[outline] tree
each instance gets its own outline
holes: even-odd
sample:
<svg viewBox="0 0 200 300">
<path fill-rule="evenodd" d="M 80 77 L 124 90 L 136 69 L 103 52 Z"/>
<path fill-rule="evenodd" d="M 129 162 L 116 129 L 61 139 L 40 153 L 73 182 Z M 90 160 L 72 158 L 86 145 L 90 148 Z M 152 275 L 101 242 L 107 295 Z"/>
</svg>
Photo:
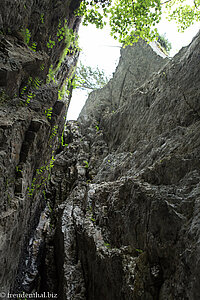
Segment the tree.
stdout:
<svg viewBox="0 0 200 300">
<path fill-rule="evenodd" d="M 168 55 L 172 47 L 171 43 L 170 43 L 165 34 L 163 35 L 161 35 L 159 34 L 157 41 L 166 52 Z"/>
<path fill-rule="evenodd" d="M 108 19 L 111 29 L 111 35 L 125 45 L 131 44 L 136 41 L 140 37 L 146 40 L 150 41 L 158 37 L 158 33 L 156 27 L 159 22 L 164 11 L 167 12 L 169 20 L 175 20 L 178 26 L 179 31 L 183 31 L 194 23 L 200 21 L 200 0 L 191 0 L 191 4 L 187 4 L 188 0 L 112 0 L 83 0 L 77 13 L 83 17 L 83 24 L 86 25 L 89 23 L 95 24 L 97 28 L 103 28 Z"/>
<path fill-rule="evenodd" d="M 75 79 L 75 87 L 84 90 L 93 90 L 101 88 L 108 82 L 108 79 L 104 71 L 99 69 L 98 67 L 94 68 L 87 66 L 83 65 L 80 61 L 80 65 L 77 67 Z"/>
</svg>

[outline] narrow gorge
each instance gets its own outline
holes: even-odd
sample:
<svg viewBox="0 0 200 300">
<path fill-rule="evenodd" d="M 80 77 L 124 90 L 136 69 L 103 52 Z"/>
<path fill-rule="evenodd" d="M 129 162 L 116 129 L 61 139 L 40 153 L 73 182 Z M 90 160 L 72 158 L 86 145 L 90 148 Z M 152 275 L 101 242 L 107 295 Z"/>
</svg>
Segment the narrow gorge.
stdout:
<svg viewBox="0 0 200 300">
<path fill-rule="evenodd" d="M 150 45 L 141 40 L 134 44 L 121 49 L 120 60 L 112 79 L 103 88 L 91 92 L 77 120 L 66 122 L 66 115 L 71 97 L 76 66 L 80 50 L 76 39 L 81 20 L 75 13 L 81 1 L 69 1 L 38 0 L 22 1 L 3 0 L 0 9 L 0 195 L 1 202 L 0 223 L 0 299 L 15 299 L 104 300 L 200 300 L 200 100 L 200 31 L 193 39 L 191 43 L 172 58 L 162 57 L 154 51 L 156 44 Z"/>
</svg>

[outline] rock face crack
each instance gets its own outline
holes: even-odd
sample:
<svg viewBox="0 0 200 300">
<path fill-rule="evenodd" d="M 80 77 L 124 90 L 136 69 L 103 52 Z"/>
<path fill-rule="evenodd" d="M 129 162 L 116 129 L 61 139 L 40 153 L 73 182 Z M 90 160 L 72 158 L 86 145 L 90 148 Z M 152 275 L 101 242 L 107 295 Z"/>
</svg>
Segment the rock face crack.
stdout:
<svg viewBox="0 0 200 300">
<path fill-rule="evenodd" d="M 197 111 L 199 110 L 197 110 L 193 107 L 192 106 L 188 100 L 187 99 L 184 93 L 183 95 L 184 101 L 185 101 L 188 106 L 189 106 L 192 111 L 194 111 L 195 115 L 196 113 L 198 117 L 200 117 L 200 113 Z"/>
</svg>

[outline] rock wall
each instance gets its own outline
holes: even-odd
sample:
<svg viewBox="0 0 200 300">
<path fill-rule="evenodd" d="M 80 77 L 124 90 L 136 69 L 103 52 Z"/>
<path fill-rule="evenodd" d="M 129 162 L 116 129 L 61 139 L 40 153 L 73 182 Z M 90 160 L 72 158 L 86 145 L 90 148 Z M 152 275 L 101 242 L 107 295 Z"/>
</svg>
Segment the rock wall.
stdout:
<svg viewBox="0 0 200 300">
<path fill-rule="evenodd" d="M 31 291 L 35 288 L 40 286 L 38 272 L 45 233 L 48 229 L 47 215 L 49 215 L 49 210 L 46 206 L 46 187 L 53 165 L 55 153 L 58 148 L 62 134 L 69 100 L 69 96 L 62 96 L 63 87 L 67 84 L 67 80 L 72 77 L 78 57 L 79 51 L 72 39 L 76 34 L 80 21 L 74 14 L 74 10 L 79 6 L 80 0 L 72 1 L 68 0 L 56 1 L 47 0 L 41 1 L 34 0 L 26 1 L 1 0 L 0 13 L 0 197 L 1 201 L 0 206 L 1 210 L 0 217 L 0 288 L 1 296 L 6 299 L 8 291 Z M 68 85 L 68 94 L 70 94 L 70 86 Z"/>
<path fill-rule="evenodd" d="M 0 27 L 0 194 L 1 201 L 0 228 L 0 296 L 6 300 L 8 292 L 36 292 L 56 293 L 58 299 L 119 300 L 125 299 L 147 300 L 195 300 L 200 298 L 199 264 L 200 260 L 199 237 L 200 175 L 199 152 L 200 106 L 199 102 L 200 86 L 200 49 L 200 33 L 196 36 L 188 47 L 184 48 L 171 60 L 158 56 L 150 46 L 141 41 L 122 50 L 120 61 L 112 80 L 102 89 L 91 93 L 77 121 L 68 122 L 63 132 L 71 88 L 68 79 L 72 78 L 79 52 L 75 37 L 80 20 L 73 14 L 80 1 L 18 1 L 4 0 L 1 4 Z M 64 92 L 63 85 L 68 85 L 68 92 Z"/>
<path fill-rule="evenodd" d="M 120 61 L 112 80 L 102 89 L 91 93 L 79 117 L 78 122 L 68 122 L 64 136 L 65 148 L 57 154 L 49 188 L 49 197 L 53 207 L 54 224 L 56 235 L 52 234 L 46 249 L 45 278 L 46 282 L 52 282 L 48 265 L 49 258 L 48 245 L 54 245 L 54 252 L 59 259 L 60 279 L 61 284 L 60 295 L 61 299 L 83 299 L 96 300 L 109 299 L 166 300 L 180 299 L 197 300 L 200 296 L 199 260 L 200 262 L 199 232 L 200 166 L 199 161 L 200 123 L 199 90 L 200 74 L 199 56 L 200 34 L 198 34 L 189 46 L 183 49 L 172 59 L 163 59 L 155 54 L 149 46 L 142 42 L 122 50 Z"/>
</svg>

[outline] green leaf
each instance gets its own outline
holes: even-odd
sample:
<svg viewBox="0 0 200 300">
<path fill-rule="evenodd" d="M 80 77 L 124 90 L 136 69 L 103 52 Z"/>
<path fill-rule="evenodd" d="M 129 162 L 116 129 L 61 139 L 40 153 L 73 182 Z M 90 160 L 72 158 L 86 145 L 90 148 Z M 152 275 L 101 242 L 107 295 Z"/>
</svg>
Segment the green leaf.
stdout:
<svg viewBox="0 0 200 300">
<path fill-rule="evenodd" d="M 102 1 L 98 0 L 94 1 L 89 1 L 83 0 L 79 8 L 76 12 L 77 15 L 83 16 L 83 24 L 87 25 L 88 23 L 95 24 L 97 28 L 102 28 L 106 23 L 106 19 L 109 19 L 109 23 L 111 28 L 111 35 L 121 43 L 126 46 L 138 41 L 139 38 L 151 41 L 157 37 L 157 32 L 156 25 L 160 22 L 164 9 L 168 9 L 168 16 L 169 20 L 174 20 L 177 22 L 179 30 L 183 31 L 194 23 L 200 21 L 200 0 L 193 0 L 194 5 L 188 5 L 186 0 L 173 0 L 169 1 L 153 0 L 123 0 L 107 1 L 109 0 Z"/>
</svg>

